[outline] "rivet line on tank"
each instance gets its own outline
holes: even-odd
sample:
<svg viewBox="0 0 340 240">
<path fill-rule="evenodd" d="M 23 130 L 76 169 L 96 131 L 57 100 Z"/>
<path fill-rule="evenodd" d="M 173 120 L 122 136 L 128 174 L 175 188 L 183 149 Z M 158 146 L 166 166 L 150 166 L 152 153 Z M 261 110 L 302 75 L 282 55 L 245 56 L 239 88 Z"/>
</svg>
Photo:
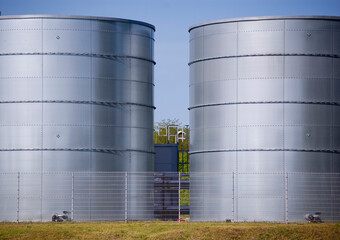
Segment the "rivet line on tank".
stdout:
<svg viewBox="0 0 340 240">
<path fill-rule="evenodd" d="M 282 171 L 272 172 L 242 172 L 241 170 L 240 174 L 243 175 L 281 175 L 285 172 Z"/>
<path fill-rule="evenodd" d="M 329 153 L 340 154 L 340 150 L 318 149 L 320 150 L 312 149 L 217 149 L 215 150 L 208 150 L 194 151 L 190 151 L 189 154 L 211 153 L 222 152 L 257 152 L 255 151 L 270 152 L 284 151 L 291 152 L 312 152 Z"/>
<path fill-rule="evenodd" d="M 292 29 L 286 29 L 283 28 L 279 29 L 273 29 L 255 30 L 239 30 L 238 33 L 245 33 L 262 32 L 273 32 L 294 31 L 305 31 L 322 32 L 328 32 L 331 30 L 317 29 L 296 29 L 290 28 Z M 236 31 L 227 31 L 225 32 L 219 33 L 205 34 L 204 36 L 222 35 L 229 34 L 234 34 L 238 32 Z M 191 40 L 203 37 L 201 36 L 203 35 L 200 35 L 198 36 L 193 37 L 189 40 Z M 54 30 L 58 30 L 60 29 L 56 29 Z"/>
<path fill-rule="evenodd" d="M 254 57 L 266 57 L 274 56 L 278 57 L 289 56 L 299 56 L 306 57 L 304 56 L 311 57 L 323 57 L 336 58 L 340 58 L 340 55 L 338 54 L 321 54 L 317 53 L 313 54 L 298 53 L 286 54 L 282 54 L 278 53 L 276 54 L 258 54 L 240 55 L 221 56 L 219 56 L 206 58 L 200 59 L 195 60 L 188 63 L 189 66 L 195 63 L 212 60 L 224 59 L 229 58 L 235 58 Z"/>
<path fill-rule="evenodd" d="M 236 81 L 239 80 L 239 81 L 258 80 L 276 80 L 289 79 L 298 81 L 301 80 L 329 80 L 334 79 L 330 77 L 249 77 L 247 78 L 237 78 L 239 79 L 234 78 L 230 78 L 212 79 L 210 77 L 209 81 L 204 81 L 203 79 L 200 81 L 198 81 L 192 80 L 188 87 L 205 83 L 218 82 L 232 81 Z M 334 78 L 335 79 L 340 79 L 340 78 Z"/>
<path fill-rule="evenodd" d="M 206 127 L 206 129 L 213 129 L 228 128 L 243 127 L 241 128 L 254 127 L 284 127 L 282 126 L 289 127 L 328 127 L 331 125 L 327 124 L 258 124 L 240 125 L 226 125 L 220 124 L 222 125 L 217 125 L 210 127 Z M 195 130 L 200 129 L 205 129 L 202 127 L 194 127 L 196 128 L 191 128 L 192 130 L 195 129 Z M 335 124 L 331 126 L 337 127 L 340 127 L 340 124 Z"/>
<path fill-rule="evenodd" d="M 120 81 L 125 82 L 123 81 L 130 82 L 135 82 L 155 86 L 155 84 L 151 82 L 141 81 L 142 80 L 126 79 L 110 77 L 104 77 L 97 76 L 92 78 L 92 79 L 105 80 L 109 80 Z M 91 79 L 91 77 L 87 77 L 69 76 L 44 76 L 44 79 Z M 42 76 L 0 76 L 0 79 L 23 79 L 38 78 L 42 78 Z"/>
<path fill-rule="evenodd" d="M 23 28 L 19 29 L 21 28 L 18 28 L 14 29 L 0 29 L 0 31 L 25 31 L 38 30 L 42 30 L 39 28 Z"/>
<path fill-rule="evenodd" d="M 0 53 L 0 56 L 13 56 L 32 55 L 39 55 L 37 56 L 44 55 L 52 55 L 71 56 L 78 56 L 95 57 L 109 59 L 113 60 L 114 59 L 134 59 L 141 60 L 153 63 L 155 66 L 156 62 L 151 59 L 149 59 L 141 57 L 124 55 L 105 54 L 95 53 L 80 53 L 60 52 L 27 52 L 25 53 Z"/>
<path fill-rule="evenodd" d="M 114 125 L 110 124 L 61 124 L 63 123 L 57 124 L 59 123 L 53 124 L 49 124 L 45 123 L 43 124 L 0 124 L 0 127 L 28 127 L 28 126 L 32 127 L 37 126 L 35 127 L 43 126 L 47 127 L 52 126 L 56 126 L 75 127 L 113 127 L 118 128 L 137 129 L 150 130 L 154 130 L 151 126 L 151 128 L 135 126 Z"/>
<path fill-rule="evenodd" d="M 288 174 L 293 175 L 299 175 L 303 174 L 310 175 L 320 175 L 324 176 L 325 172 L 291 172 Z M 334 176 L 335 175 L 339 175 L 340 177 L 340 173 L 329 173 Z M 328 177 L 327 175 L 326 177 Z"/>
<path fill-rule="evenodd" d="M 325 105 L 340 106 L 340 102 L 323 102 L 317 101 L 313 102 L 307 101 L 256 101 L 252 102 L 232 102 L 220 103 L 204 104 L 193 106 L 188 108 L 189 110 L 197 108 L 215 106 L 229 105 L 242 104 L 280 104 L 284 103 L 291 104 L 314 104 Z"/>
<path fill-rule="evenodd" d="M 265 194 L 261 193 L 257 194 L 248 194 L 247 192 L 247 195 L 243 195 L 239 193 L 238 198 L 244 199 L 251 198 L 264 198 L 268 199 L 266 198 L 281 199 L 285 197 L 274 195 L 274 193 L 272 194 Z"/>
<path fill-rule="evenodd" d="M 155 152 L 142 150 L 132 149 L 102 149 L 94 148 L 96 149 L 84 148 L 20 148 L 16 149 L 0 149 L 0 152 L 17 151 L 75 151 L 92 152 L 96 152 L 109 153 L 114 154 L 118 152 L 139 152 L 144 153 L 155 154 Z"/>
<path fill-rule="evenodd" d="M 63 100 L 47 100 L 43 101 L 39 100 L 27 100 L 25 101 L 0 101 L 0 104 L 15 103 L 63 103 L 82 104 L 91 104 L 108 106 L 127 105 L 132 105 L 139 106 L 156 109 L 156 107 L 154 106 L 143 104 L 127 102 L 110 102 L 92 101 L 81 101 Z"/>
<path fill-rule="evenodd" d="M 85 31 L 100 32 L 113 33 L 130 35 L 143 37 L 153 40 L 155 39 L 149 36 L 150 35 L 134 33 L 120 31 L 106 30 L 105 29 L 101 30 L 92 30 L 84 28 L 85 29 L 80 29 L 62 28 L 42 28 L 44 29 L 36 28 L 21 28 L 23 29 L 18 28 L 12 29 L 0 29 L 0 31 L 33 31 L 37 30 L 42 31 L 40 30 L 57 31 L 73 31 L 77 32 L 82 31 L 87 32 Z"/>
</svg>

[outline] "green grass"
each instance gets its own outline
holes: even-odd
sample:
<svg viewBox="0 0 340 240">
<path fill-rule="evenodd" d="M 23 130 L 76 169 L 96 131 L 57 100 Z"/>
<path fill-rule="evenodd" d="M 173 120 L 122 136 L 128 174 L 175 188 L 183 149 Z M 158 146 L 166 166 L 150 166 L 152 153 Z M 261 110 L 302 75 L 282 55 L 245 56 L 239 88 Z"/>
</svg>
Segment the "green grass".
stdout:
<svg viewBox="0 0 340 240">
<path fill-rule="evenodd" d="M 180 202 L 182 206 L 189 206 L 190 204 L 190 194 L 189 189 L 181 189 L 180 192 Z"/>
<path fill-rule="evenodd" d="M 134 222 L 130 223 L 104 222 L 95 223 L 91 222 L 87 223 L 69 222 L 63 223 L 0 223 L 0 239 L 153 239 L 157 240 L 166 239 L 192 239 L 196 240 L 205 239 L 248 239 L 252 240 L 259 239 L 329 239 L 331 240 L 340 239 L 340 224 L 287 224 L 265 223 L 196 223 L 188 222 L 184 223 L 168 222 Z"/>
</svg>

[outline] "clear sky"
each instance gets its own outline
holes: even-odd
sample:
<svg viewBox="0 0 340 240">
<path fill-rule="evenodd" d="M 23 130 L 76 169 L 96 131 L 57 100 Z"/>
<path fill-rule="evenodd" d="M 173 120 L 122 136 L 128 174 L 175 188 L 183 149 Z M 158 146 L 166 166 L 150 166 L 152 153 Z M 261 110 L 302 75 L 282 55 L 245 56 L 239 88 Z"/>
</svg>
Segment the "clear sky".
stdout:
<svg viewBox="0 0 340 240">
<path fill-rule="evenodd" d="M 229 18 L 244 17 L 286 15 L 327 15 L 340 16 L 340 0 L 0 0 L 0 10 L 3 15 L 42 14 L 79 15 L 125 18 L 147 22 L 156 26 L 155 41 L 155 59 L 157 63 L 155 67 L 155 103 L 156 107 L 155 116 L 155 122 L 170 118 L 178 118 L 184 124 L 189 124 L 189 113 L 187 109 L 189 102 L 189 68 L 187 64 L 189 55 L 189 39 L 188 28 L 192 25 L 203 22 Z"/>
</svg>

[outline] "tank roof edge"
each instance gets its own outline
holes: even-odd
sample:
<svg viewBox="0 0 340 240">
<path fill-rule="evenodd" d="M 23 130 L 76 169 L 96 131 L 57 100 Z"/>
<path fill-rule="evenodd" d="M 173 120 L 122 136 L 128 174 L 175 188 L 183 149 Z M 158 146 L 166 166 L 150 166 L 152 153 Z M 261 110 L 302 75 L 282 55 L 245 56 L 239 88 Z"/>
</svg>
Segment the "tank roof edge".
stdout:
<svg viewBox="0 0 340 240">
<path fill-rule="evenodd" d="M 141 25 L 146 26 L 154 30 L 155 32 L 155 26 L 151 24 L 145 22 L 134 20 L 118 18 L 102 17 L 92 16 L 88 16 L 68 15 L 2 15 L 4 16 L 0 16 L 0 20 L 11 19 L 37 19 L 41 18 L 54 19 L 74 19 L 91 20 L 108 21 L 112 21 L 128 23 L 132 23 Z"/>
</svg>

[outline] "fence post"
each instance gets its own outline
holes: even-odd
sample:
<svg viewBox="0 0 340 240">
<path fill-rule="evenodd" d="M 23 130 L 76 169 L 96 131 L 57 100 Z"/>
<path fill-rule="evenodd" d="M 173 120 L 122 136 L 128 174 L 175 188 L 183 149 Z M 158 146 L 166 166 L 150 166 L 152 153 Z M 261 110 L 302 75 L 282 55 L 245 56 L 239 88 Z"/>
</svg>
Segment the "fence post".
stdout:
<svg viewBox="0 0 340 240">
<path fill-rule="evenodd" d="M 334 173 L 328 173 L 330 174 L 331 188 L 330 196 L 331 202 L 331 216 L 332 222 L 335 222 L 334 217 L 334 201 L 335 197 L 334 199 L 333 186 L 333 179 Z"/>
<path fill-rule="evenodd" d="M 181 218 L 181 174 L 182 173 L 178 172 L 178 182 L 179 180 L 178 189 L 178 221 L 180 224 L 181 220 L 180 222 Z"/>
<path fill-rule="evenodd" d="M 74 218 L 74 172 L 72 172 L 72 194 L 71 199 L 72 197 L 71 204 L 71 219 L 73 222 Z"/>
<path fill-rule="evenodd" d="M 124 222 L 127 223 L 128 219 L 128 174 L 129 173 L 125 172 L 125 213 Z"/>
<path fill-rule="evenodd" d="M 234 174 L 235 174 L 233 171 L 232 176 L 232 221 L 235 222 L 235 204 L 234 200 L 235 202 L 235 197 L 234 193 L 235 185 L 234 187 L 235 183 L 234 185 L 235 181 L 235 177 Z"/>
<path fill-rule="evenodd" d="M 285 173 L 285 223 L 288 223 L 288 173 Z"/>
<path fill-rule="evenodd" d="M 20 172 L 18 172 L 17 179 L 17 223 L 19 223 L 20 205 Z"/>
<path fill-rule="evenodd" d="M 43 220 L 43 186 L 44 176 L 44 172 L 41 172 L 40 183 L 40 222 L 44 221 Z"/>
</svg>

